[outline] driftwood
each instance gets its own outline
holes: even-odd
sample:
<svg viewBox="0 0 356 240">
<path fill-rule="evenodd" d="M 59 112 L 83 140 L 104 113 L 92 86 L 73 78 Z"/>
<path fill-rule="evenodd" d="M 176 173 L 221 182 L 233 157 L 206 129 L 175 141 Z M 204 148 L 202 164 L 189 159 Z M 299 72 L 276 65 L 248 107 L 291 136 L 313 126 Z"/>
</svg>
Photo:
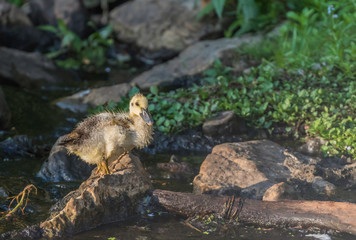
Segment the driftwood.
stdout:
<svg viewBox="0 0 356 240">
<path fill-rule="evenodd" d="M 161 190 L 154 190 L 153 195 L 158 203 L 160 205 L 170 212 L 188 217 L 197 215 L 214 214 L 217 216 L 247 224 L 254 224 L 264 226 L 278 226 L 301 227 L 305 228 L 316 227 L 326 229 L 331 229 L 356 235 L 356 204 L 344 202 L 287 200 L 272 202 L 247 199 L 243 199 L 238 197 L 216 196 L 203 194 L 199 195 Z"/>
</svg>

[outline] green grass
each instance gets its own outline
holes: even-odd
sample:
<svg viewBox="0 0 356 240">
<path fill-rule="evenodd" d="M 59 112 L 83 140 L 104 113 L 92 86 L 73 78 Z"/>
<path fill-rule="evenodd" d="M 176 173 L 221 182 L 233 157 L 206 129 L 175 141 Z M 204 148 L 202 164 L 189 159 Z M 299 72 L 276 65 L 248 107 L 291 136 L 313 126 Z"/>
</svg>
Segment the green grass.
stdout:
<svg viewBox="0 0 356 240">
<path fill-rule="evenodd" d="M 206 71 L 202 79 L 202 86 L 195 85 L 187 89 L 179 89 L 168 92 L 159 92 L 156 87 L 152 87 L 148 97 L 151 104 L 149 108 L 159 131 L 170 133 L 201 125 L 204 121 L 220 111 L 233 110 L 237 116 L 244 118 L 249 126 L 257 128 L 264 128 L 270 131 L 276 126 L 286 126 L 286 130 L 298 138 L 303 137 L 297 130 L 300 125 L 305 126 L 307 137 L 321 137 L 328 142 L 321 148 L 326 155 L 342 155 L 356 157 L 356 83 L 355 79 L 356 35 L 356 1 L 318 1 L 309 1 L 308 6 L 299 12 L 287 12 L 288 20 L 281 29 L 281 35 L 267 40 L 255 46 L 248 46 L 238 51 L 237 56 L 245 58 L 253 58 L 260 63 L 257 67 L 251 68 L 250 73 L 235 77 L 230 69 L 217 60 L 214 67 Z M 124 104 L 128 104 L 128 98 L 124 98 Z M 117 108 L 115 104 L 111 102 L 111 108 Z M 139 90 L 134 88 L 130 94 Z"/>
</svg>

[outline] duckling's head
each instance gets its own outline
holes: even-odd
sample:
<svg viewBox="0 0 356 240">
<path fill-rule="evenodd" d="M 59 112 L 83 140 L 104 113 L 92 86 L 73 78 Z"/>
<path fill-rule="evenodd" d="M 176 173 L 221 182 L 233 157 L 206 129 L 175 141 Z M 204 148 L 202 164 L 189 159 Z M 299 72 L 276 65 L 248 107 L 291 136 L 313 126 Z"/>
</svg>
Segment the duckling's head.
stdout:
<svg viewBox="0 0 356 240">
<path fill-rule="evenodd" d="M 140 116 L 149 126 L 153 125 L 153 120 L 148 110 L 148 101 L 146 97 L 139 93 L 136 93 L 132 98 L 130 102 L 130 114 L 133 115 Z"/>
</svg>

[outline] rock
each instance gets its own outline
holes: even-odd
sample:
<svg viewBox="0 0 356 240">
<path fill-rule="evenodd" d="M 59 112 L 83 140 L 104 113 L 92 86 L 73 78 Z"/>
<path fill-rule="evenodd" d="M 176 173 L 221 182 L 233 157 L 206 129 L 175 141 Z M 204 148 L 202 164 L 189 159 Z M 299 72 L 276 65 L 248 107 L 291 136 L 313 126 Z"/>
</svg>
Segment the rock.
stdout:
<svg viewBox="0 0 356 240">
<path fill-rule="evenodd" d="M 67 151 L 64 146 L 60 145 L 61 141 L 64 136 L 61 136 L 56 142 L 52 148 L 48 158 L 43 164 L 40 170 L 36 176 L 46 181 L 54 182 L 69 181 L 83 180 L 89 177 L 92 170 L 95 166 L 94 165 L 90 165 L 80 159 L 74 155 L 68 155 Z"/>
<path fill-rule="evenodd" d="M 113 222 L 126 220 L 130 217 L 137 214 L 139 205 L 143 198 L 149 191 L 153 189 L 148 175 L 144 170 L 140 161 L 135 155 L 126 155 L 118 162 L 113 162 L 110 167 L 112 174 L 99 177 L 96 175 L 94 170 L 90 178 L 81 184 L 77 190 L 70 193 L 52 208 L 52 213 L 48 220 L 40 224 L 44 237 L 49 238 L 70 235 L 86 230 L 92 229 L 100 225 Z"/>
<path fill-rule="evenodd" d="M 197 11 L 185 7 L 193 4 L 187 4 L 188 1 L 156 0 L 136 0 L 134 1 L 129 1 L 113 9 L 110 13 L 110 20 L 117 38 L 122 41 L 134 43 L 140 47 L 145 48 L 151 51 L 158 51 L 164 49 L 169 51 L 178 52 L 190 45 L 207 36 L 222 31 L 216 20 L 210 23 L 197 20 Z M 194 2 L 193 0 L 189 2 Z"/>
<path fill-rule="evenodd" d="M 56 25 L 58 20 L 62 19 L 67 26 L 69 30 L 74 32 L 81 36 L 84 36 L 87 30 L 87 16 L 86 11 L 80 0 L 29 0 L 30 8 L 31 10 L 30 17 L 32 21 L 35 25 Z"/>
<path fill-rule="evenodd" d="M 39 87 L 48 86 L 61 83 L 65 79 L 74 79 L 65 70 L 61 70 L 57 68 L 51 60 L 38 53 L 29 53 L 20 51 L 15 49 L 11 49 L 0 47 L 0 83 L 10 83 L 29 88 L 34 87 Z"/>
<path fill-rule="evenodd" d="M 120 102 L 122 97 L 127 96 L 131 88 L 130 84 L 124 83 L 112 86 L 104 87 L 94 89 L 90 89 L 79 92 L 71 96 L 60 99 L 56 103 L 57 106 L 64 109 L 68 109 L 74 112 L 87 112 L 89 107 L 93 108 L 102 105 L 111 101 Z"/>
<path fill-rule="evenodd" d="M 54 9 L 53 11 L 54 5 L 54 0 L 29 0 L 30 9 L 30 13 L 29 16 L 32 21 L 36 26 L 41 25 L 54 25 L 58 22 L 57 21 L 54 15 Z"/>
<path fill-rule="evenodd" d="M 225 143 L 214 147 L 211 154 L 209 154 L 202 164 L 200 169 L 200 173 L 196 176 L 193 182 L 194 192 L 199 193 L 205 193 L 232 194 L 237 193 L 240 189 L 244 189 L 243 195 L 254 198 L 261 199 L 265 191 L 281 179 L 285 179 L 290 177 L 290 172 L 287 167 L 282 165 L 286 157 L 283 153 L 283 148 L 277 144 L 267 140 L 261 141 L 252 141 L 240 143 Z M 252 192 L 256 196 L 251 196 Z"/>
<path fill-rule="evenodd" d="M 12 137 L 10 137 L 1 142 L 0 143 L 0 157 L 19 156 L 30 156 L 35 154 L 40 151 L 37 147 L 32 144 L 32 140 L 25 135 L 16 135 Z"/>
<path fill-rule="evenodd" d="M 58 19 L 62 19 L 67 26 L 70 30 L 76 33 L 80 36 L 84 36 L 87 30 L 87 17 L 85 9 L 81 1 L 82 0 L 55 0 L 53 9 L 55 18 L 58 20 Z"/>
<path fill-rule="evenodd" d="M 48 48 L 53 45 L 54 37 L 52 34 L 47 32 L 38 30 L 36 27 L 13 27 L 9 28 L 0 26 L 0 45 L 9 48 L 13 48 L 25 51 L 35 51 L 44 52 L 48 51 Z"/>
<path fill-rule="evenodd" d="M 10 127 L 11 113 L 8 107 L 5 97 L 4 93 L 1 87 L 0 88 L 0 129 L 6 129 Z"/>
<path fill-rule="evenodd" d="M 159 169 L 173 173 L 189 174 L 193 174 L 194 172 L 194 170 L 190 164 L 186 162 L 169 162 L 167 163 L 157 163 L 157 168 Z"/>
<path fill-rule="evenodd" d="M 146 90 L 150 88 L 150 86 L 156 85 L 162 87 L 171 87 L 175 85 L 180 85 L 177 79 L 187 76 L 192 76 L 201 73 L 211 67 L 216 59 L 220 59 L 225 50 L 234 50 L 243 44 L 257 42 L 263 40 L 262 35 L 258 35 L 254 36 L 244 36 L 237 38 L 232 38 L 228 39 L 226 38 L 215 40 L 198 42 L 188 47 L 177 57 L 165 63 L 158 65 L 134 78 L 131 82 L 132 84 L 136 84 L 142 89 Z"/>
<path fill-rule="evenodd" d="M 293 187 L 288 184 L 284 182 L 279 182 L 281 183 L 276 184 L 271 187 L 264 193 L 263 197 L 263 201 L 278 201 L 284 199 L 288 199 L 295 200 L 299 199 L 297 192 L 295 191 Z"/>
<path fill-rule="evenodd" d="M 11 27 L 28 26 L 32 26 L 32 24 L 30 20 L 25 13 L 14 5 L 7 2 L 8 1 L 1 0 L 0 3 L 0 26 L 5 27 Z"/>
<path fill-rule="evenodd" d="M 312 138 L 308 139 L 304 145 L 300 146 L 298 150 L 302 153 L 307 154 L 315 155 L 320 154 L 321 146 L 327 143 L 326 142 L 323 138 L 317 137 L 316 138 Z"/>
<path fill-rule="evenodd" d="M 324 180 L 322 177 L 318 176 L 316 177 L 315 177 L 312 183 L 312 186 L 315 191 L 319 194 L 330 196 L 335 194 L 336 188 L 337 187 L 333 184 L 329 182 Z"/>
<path fill-rule="evenodd" d="M 1 187 L 0 188 L 0 198 L 7 198 L 8 196 L 8 195 L 5 190 Z"/>
<path fill-rule="evenodd" d="M 214 117 L 204 122 L 203 127 L 202 125 L 203 133 L 206 135 L 211 137 L 215 137 L 227 135 L 234 135 L 239 134 L 246 133 L 247 130 L 244 119 L 238 119 L 236 115 L 233 111 L 225 111 L 219 113 Z"/>
</svg>

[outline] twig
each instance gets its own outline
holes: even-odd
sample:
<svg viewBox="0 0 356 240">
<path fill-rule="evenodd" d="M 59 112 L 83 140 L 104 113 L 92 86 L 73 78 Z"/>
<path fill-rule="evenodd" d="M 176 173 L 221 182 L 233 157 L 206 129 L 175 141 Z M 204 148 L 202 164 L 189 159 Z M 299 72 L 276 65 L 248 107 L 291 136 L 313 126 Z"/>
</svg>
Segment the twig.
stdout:
<svg viewBox="0 0 356 240">
<path fill-rule="evenodd" d="M 6 214 L 4 216 L 0 218 L 0 220 L 6 218 L 10 217 L 13 214 L 19 209 L 20 209 L 23 215 L 28 202 L 29 196 L 32 190 L 35 190 L 35 194 L 37 194 L 37 188 L 32 184 L 28 185 L 18 194 L 19 195 L 13 197 L 9 197 L 8 199 L 12 199 L 8 207 L 8 211 L 7 211 L 2 214 Z M 12 210 L 11 207 L 16 199 L 17 204 Z"/>
</svg>

